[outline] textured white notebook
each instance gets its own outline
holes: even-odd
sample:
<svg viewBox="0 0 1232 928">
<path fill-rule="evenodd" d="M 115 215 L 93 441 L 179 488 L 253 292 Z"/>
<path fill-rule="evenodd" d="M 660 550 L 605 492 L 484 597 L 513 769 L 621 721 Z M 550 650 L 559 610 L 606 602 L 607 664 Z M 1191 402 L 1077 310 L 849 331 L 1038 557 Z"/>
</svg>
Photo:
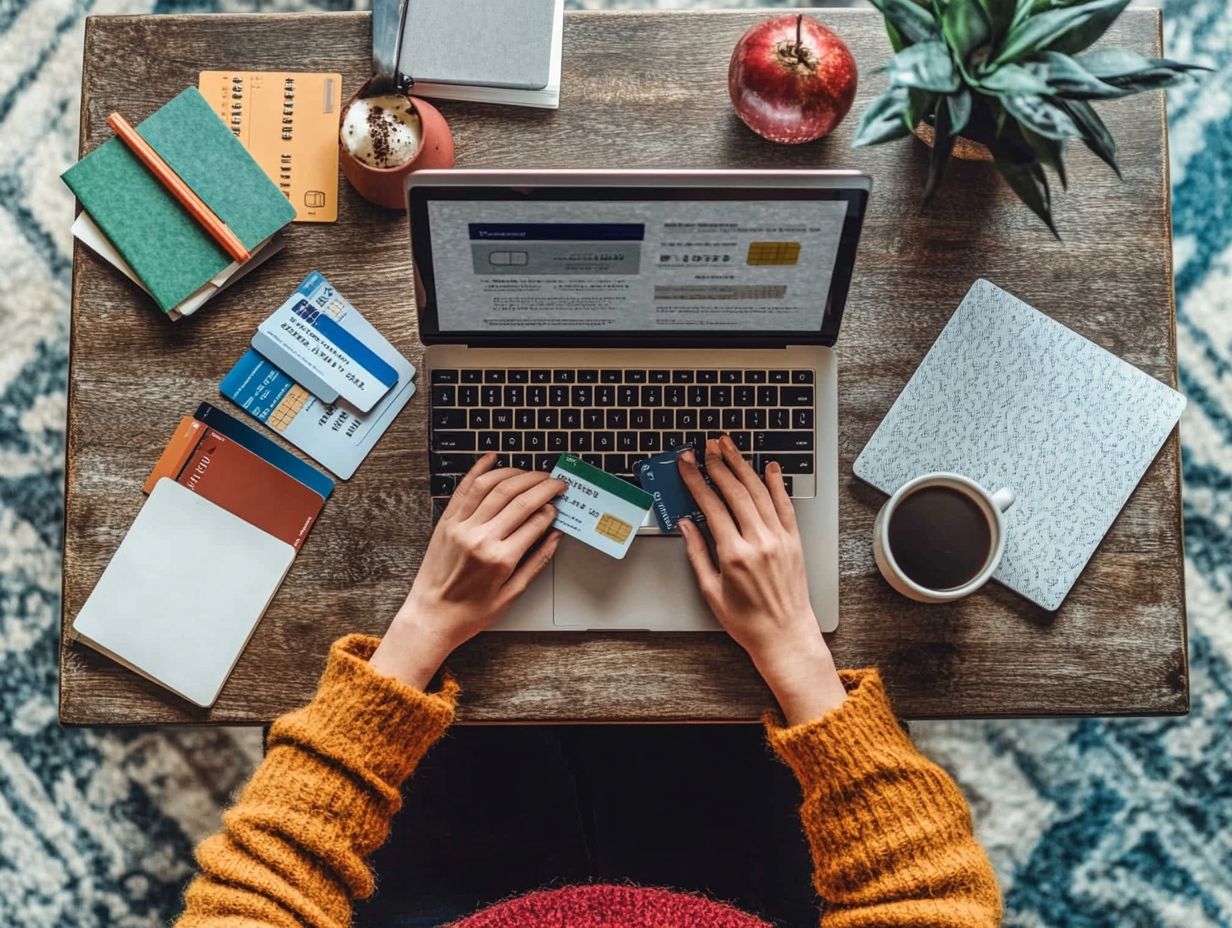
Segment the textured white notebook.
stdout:
<svg viewBox="0 0 1232 928">
<path fill-rule="evenodd" d="M 295 548 L 165 477 L 158 482 L 71 627 L 75 638 L 201 707 L 212 705 L 295 557 Z"/>
<path fill-rule="evenodd" d="M 854 464 L 855 475 L 889 494 L 909 479 L 932 470 L 964 473 L 989 490 L 1010 487 L 1018 498 L 1005 515 L 1007 549 L 994 578 L 1048 610 L 1058 608 L 1179 418 L 1186 400 L 1172 389 L 985 280 L 977 280 Z"/>
</svg>

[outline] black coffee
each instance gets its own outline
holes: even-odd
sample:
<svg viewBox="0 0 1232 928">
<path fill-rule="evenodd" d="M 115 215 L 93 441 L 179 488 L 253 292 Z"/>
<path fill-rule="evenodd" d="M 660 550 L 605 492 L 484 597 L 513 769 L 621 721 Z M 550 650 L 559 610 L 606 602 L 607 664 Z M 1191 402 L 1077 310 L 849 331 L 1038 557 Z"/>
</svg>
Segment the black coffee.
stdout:
<svg viewBox="0 0 1232 928">
<path fill-rule="evenodd" d="M 903 573 L 914 582 L 928 589 L 942 591 L 961 587 L 976 577 L 985 566 L 991 553 L 992 535 L 988 519 L 982 507 L 967 495 L 949 487 L 933 486 L 915 491 L 902 500 L 890 517 L 888 532 L 889 547 L 895 561 Z"/>
</svg>

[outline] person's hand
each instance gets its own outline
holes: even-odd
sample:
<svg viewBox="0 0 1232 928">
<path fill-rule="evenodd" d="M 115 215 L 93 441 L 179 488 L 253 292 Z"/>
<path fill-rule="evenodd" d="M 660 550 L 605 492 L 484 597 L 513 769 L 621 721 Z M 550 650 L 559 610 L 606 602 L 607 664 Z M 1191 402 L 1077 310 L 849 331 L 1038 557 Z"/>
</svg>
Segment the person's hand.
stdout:
<svg viewBox="0 0 1232 928">
<path fill-rule="evenodd" d="M 557 515 L 552 500 L 565 491 L 565 484 L 543 472 L 528 472 L 514 468 L 494 468 L 495 454 L 484 455 L 456 488 L 432 536 L 410 592 L 370 662 L 374 669 L 423 689 L 450 652 L 498 620 L 554 556 L 560 537 L 558 530 L 545 535 Z"/>
<path fill-rule="evenodd" d="M 724 629 L 743 647 L 775 695 L 790 725 L 817 718 L 841 703 L 846 696 L 809 601 L 802 546 L 794 512 L 778 463 L 769 464 L 764 483 L 727 435 L 707 441 L 705 465 L 714 487 L 707 484 L 691 451 L 680 456 L 678 465 L 683 480 L 705 517 L 714 540 L 717 566 L 700 529 L 686 519 L 679 525 L 703 597 Z"/>
</svg>

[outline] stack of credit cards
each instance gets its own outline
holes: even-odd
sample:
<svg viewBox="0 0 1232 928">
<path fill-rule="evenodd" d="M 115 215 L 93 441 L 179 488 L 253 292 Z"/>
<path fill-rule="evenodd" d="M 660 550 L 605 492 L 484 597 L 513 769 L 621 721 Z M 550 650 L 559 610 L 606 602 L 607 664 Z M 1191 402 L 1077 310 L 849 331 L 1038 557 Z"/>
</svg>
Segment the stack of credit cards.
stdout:
<svg viewBox="0 0 1232 928">
<path fill-rule="evenodd" d="M 345 480 L 349 479 L 415 391 L 414 366 L 384 338 L 321 274 L 313 271 L 279 309 L 262 324 L 252 340 L 252 346 L 219 385 L 222 394 Z"/>
<path fill-rule="evenodd" d="M 161 478 L 168 478 L 252 525 L 299 549 L 334 487 L 330 479 L 262 435 L 207 403 L 203 403 L 192 417 L 184 417 L 143 486 L 149 494 Z"/>
</svg>

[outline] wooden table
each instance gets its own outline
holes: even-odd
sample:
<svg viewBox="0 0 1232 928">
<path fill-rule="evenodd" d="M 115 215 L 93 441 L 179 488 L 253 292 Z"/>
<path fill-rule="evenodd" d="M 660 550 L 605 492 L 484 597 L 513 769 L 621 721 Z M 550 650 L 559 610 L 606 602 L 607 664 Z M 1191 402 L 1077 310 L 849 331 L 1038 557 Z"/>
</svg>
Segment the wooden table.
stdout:
<svg viewBox="0 0 1232 928">
<path fill-rule="evenodd" d="M 1170 385 L 1177 382 L 1164 100 L 1156 93 L 1100 106 L 1119 144 L 1124 183 L 1079 145 L 1069 156 L 1070 192 L 1056 195 L 1057 243 L 986 165 L 954 163 L 935 206 L 918 211 L 927 151 L 914 140 L 857 152 L 849 148 L 859 111 L 885 84 L 876 70 L 890 52 L 878 15 L 837 8 L 819 14 L 850 44 L 863 73 L 857 108 L 829 139 L 788 148 L 759 140 L 738 121 L 726 97 L 727 60 L 736 39 L 764 13 L 570 13 L 566 18 L 562 102 L 558 112 L 442 102 L 455 133 L 459 166 L 859 167 L 874 176 L 874 191 L 838 350 L 840 359 L 841 625 L 829 641 L 841 666 L 879 665 L 900 711 L 909 718 L 1183 713 L 1189 706 L 1178 443 L 1174 432 L 1058 613 L 1045 612 L 998 585 L 952 606 L 917 606 L 892 593 L 876 572 L 870 549 L 872 519 L 883 497 L 851 476 L 851 464 L 975 277 L 985 276 Z M 345 187 L 337 224 L 292 226 L 285 251 L 191 319 L 169 324 L 135 288 L 80 245 L 74 255 L 64 557 L 64 625 L 76 615 L 143 501 L 141 483 L 180 419 L 203 400 L 219 401 L 217 387 L 259 323 L 314 268 L 324 273 L 414 362 L 420 360 L 404 219 L 365 204 Z M 348 630 L 381 633 L 415 575 L 431 527 L 426 472 L 425 391 L 421 390 L 352 480 L 338 488 L 212 711 L 198 710 L 81 645 L 62 647 L 60 709 L 64 723 L 262 723 L 311 697 L 331 641 Z M 481 635 L 448 661 L 465 688 L 461 716 L 469 722 L 751 720 L 770 702 L 768 693 L 738 647 L 721 634 L 511 634 Z M 90 17 L 85 31 L 81 154 L 110 136 L 104 119 L 113 108 L 142 119 L 208 68 L 339 70 L 348 95 L 367 73 L 370 35 L 368 14 Z M 1162 53 L 1158 12 L 1131 8 L 1111 31 L 1110 41 L 1154 56 Z"/>
</svg>

